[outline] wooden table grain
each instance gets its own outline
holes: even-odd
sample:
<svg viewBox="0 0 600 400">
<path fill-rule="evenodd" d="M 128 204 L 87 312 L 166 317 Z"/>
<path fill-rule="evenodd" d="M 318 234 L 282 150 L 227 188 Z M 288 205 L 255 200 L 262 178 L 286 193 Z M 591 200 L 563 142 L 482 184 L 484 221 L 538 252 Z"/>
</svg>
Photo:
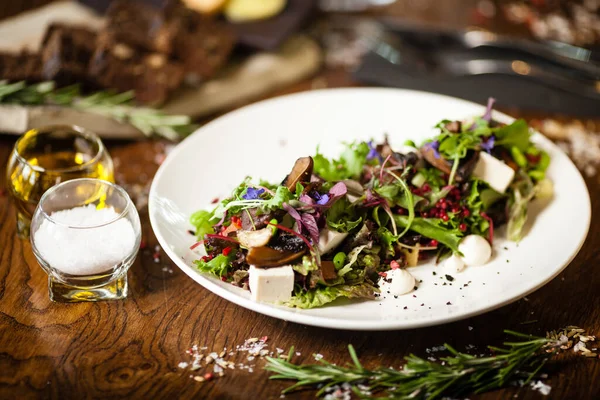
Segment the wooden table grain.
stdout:
<svg viewBox="0 0 600 400">
<path fill-rule="evenodd" d="M 447 342 L 460 350 L 471 344 L 482 350 L 487 344 L 500 344 L 505 338 L 501 330 L 508 329 L 542 335 L 547 331 L 569 325 L 579 325 L 594 334 L 600 334 L 600 226 L 595 218 L 584 246 L 568 268 L 551 282 L 526 298 L 487 314 L 457 322 L 434 327 L 392 332 L 358 332 L 308 327 L 263 316 L 235 305 L 207 291 L 185 275 L 160 251 L 156 263 L 155 240 L 144 206 L 140 211 L 145 246 L 129 272 L 130 295 L 126 301 L 97 303 L 61 304 L 49 302 L 46 275 L 37 264 L 29 243 L 16 237 L 15 210 L 4 189 L 0 191 L 0 399 L 50 398 L 56 399 L 109 398 L 160 399 L 164 398 L 259 399 L 278 399 L 287 382 L 269 381 L 261 360 L 249 362 L 244 354 L 227 355 L 226 360 L 255 365 L 252 373 L 245 369 L 226 370 L 224 377 L 203 383 L 192 380 L 189 371 L 177 367 L 181 361 L 191 362 L 186 351 L 194 344 L 207 347 L 203 352 L 230 350 L 252 337 L 268 336 L 269 350 L 295 348 L 301 353 L 297 361 L 313 361 L 313 352 L 339 364 L 349 361 L 346 349 L 352 343 L 366 366 L 385 365 L 399 366 L 403 357 L 410 353 L 425 355 L 425 349 Z M 552 392 L 546 397 L 528 388 L 509 388 L 469 398 L 474 399 L 600 399 L 600 361 L 569 356 L 549 367 Z M 165 142 L 149 140 L 137 142 L 108 142 L 109 151 L 118 162 L 118 181 L 134 192 L 150 181 L 164 152 Z M 356 85 L 344 70 L 323 71 L 316 82 L 332 87 Z M 0 135 L 0 188 L 5 188 L 5 166 L 15 138 Z M 586 179 L 592 200 L 593 216 L 600 214 L 600 181 L 595 177 Z M 316 81 L 308 80 L 274 95 L 312 89 Z M 285 396 L 289 399 L 312 398 L 315 392 L 305 392 Z M 8 16 L 13 9 L 2 4 L 0 16 Z M 27 7 L 45 2 L 29 1 Z M 548 232 L 548 245 L 552 246 L 552 235 Z"/>
</svg>

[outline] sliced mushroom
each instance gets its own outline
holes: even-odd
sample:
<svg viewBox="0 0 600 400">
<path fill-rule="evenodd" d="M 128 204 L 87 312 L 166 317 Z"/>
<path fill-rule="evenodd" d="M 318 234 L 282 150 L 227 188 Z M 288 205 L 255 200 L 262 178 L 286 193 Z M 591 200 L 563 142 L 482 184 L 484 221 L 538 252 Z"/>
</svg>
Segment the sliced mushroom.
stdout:
<svg viewBox="0 0 600 400">
<path fill-rule="evenodd" d="M 354 202 L 360 198 L 364 193 L 364 188 L 362 184 L 356 180 L 352 180 L 348 179 L 348 180 L 341 181 L 346 185 L 347 191 L 346 196 L 350 202 Z"/>
<path fill-rule="evenodd" d="M 336 274 L 334 263 L 331 261 L 321 261 L 321 273 L 323 277 L 324 280 L 332 280 L 336 278 L 337 278 L 337 272 Z"/>
<path fill-rule="evenodd" d="M 451 174 L 452 163 L 444 158 L 440 155 L 436 153 L 435 149 L 430 146 L 424 146 L 419 150 L 427 162 L 436 168 L 447 174 Z"/>
<path fill-rule="evenodd" d="M 429 146 L 424 146 L 419 150 L 427 162 L 436 168 L 447 174 L 451 173 L 453 162 L 448 160 L 441 156 L 436 154 L 435 150 Z M 476 164 L 479 157 L 479 151 L 469 151 L 466 157 L 462 159 L 456 173 L 455 178 L 455 182 L 461 182 L 467 179 L 471 174 Z"/>
<path fill-rule="evenodd" d="M 286 265 L 301 257 L 305 252 L 305 250 L 298 252 L 279 251 L 264 245 L 263 247 L 251 247 L 248 251 L 246 258 L 248 264 L 258 267 L 274 267 Z"/>
<path fill-rule="evenodd" d="M 293 168 L 290 174 L 284 179 L 283 184 L 292 192 L 295 188 L 297 183 L 310 182 L 314 164 L 312 157 L 302 157 L 297 159 Z"/>
<path fill-rule="evenodd" d="M 237 233 L 237 237 L 241 245 L 247 248 L 258 247 L 264 246 L 268 244 L 272 236 L 273 232 L 270 226 L 262 229 L 254 231 L 246 230 L 239 230 Z"/>
</svg>

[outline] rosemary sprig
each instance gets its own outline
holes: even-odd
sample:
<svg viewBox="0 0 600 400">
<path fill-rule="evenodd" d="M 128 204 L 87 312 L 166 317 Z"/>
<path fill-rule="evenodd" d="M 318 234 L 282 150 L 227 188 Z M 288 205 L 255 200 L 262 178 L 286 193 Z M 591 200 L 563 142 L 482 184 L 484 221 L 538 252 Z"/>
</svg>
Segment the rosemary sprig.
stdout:
<svg viewBox="0 0 600 400">
<path fill-rule="evenodd" d="M 169 115 L 155 109 L 146 107 L 137 107 L 133 105 L 134 93 L 130 91 L 121 93 L 116 93 L 109 91 L 98 92 L 88 96 L 82 96 L 79 85 L 75 85 L 59 88 L 51 81 L 28 85 L 24 82 L 9 83 L 0 80 L 0 104 L 41 105 L 54 105 L 68 107 L 83 111 L 99 114 L 123 123 L 128 123 L 137 128 L 146 135 L 156 134 L 171 140 L 176 140 L 192 132 L 197 126 L 191 123 L 190 118 L 184 115 Z"/>
<path fill-rule="evenodd" d="M 321 396 L 330 391 L 333 386 L 342 385 L 349 387 L 360 397 L 369 398 L 376 395 L 380 398 L 409 399 L 435 399 L 448 396 L 453 398 L 500 388 L 515 382 L 520 382 L 523 386 L 536 377 L 549 358 L 564 345 L 564 340 L 551 337 L 536 337 L 506 330 L 505 333 L 522 340 L 503 343 L 504 347 L 488 347 L 495 355 L 484 357 L 478 357 L 459 352 L 449 345 L 445 345 L 451 356 L 441 358 L 441 363 L 429 361 L 412 354 L 405 358 L 406 363 L 402 369 L 379 367 L 371 370 L 364 368 L 360 362 L 352 345 L 347 346 L 353 363 L 346 366 L 338 366 L 323 360 L 318 364 L 298 365 L 289 361 L 294 353 L 292 347 L 287 359 L 268 357 L 265 369 L 274 373 L 270 378 L 296 381 L 296 383 L 284 390 L 283 393 L 301 389 L 320 388 L 316 396 Z"/>
</svg>

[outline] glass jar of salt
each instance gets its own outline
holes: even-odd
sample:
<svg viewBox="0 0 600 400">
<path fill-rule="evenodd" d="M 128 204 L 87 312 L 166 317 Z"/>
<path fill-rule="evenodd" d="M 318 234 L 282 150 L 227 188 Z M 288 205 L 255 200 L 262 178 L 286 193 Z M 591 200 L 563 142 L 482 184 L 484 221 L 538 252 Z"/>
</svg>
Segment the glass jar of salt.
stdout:
<svg viewBox="0 0 600 400">
<path fill-rule="evenodd" d="M 40 265 L 48 274 L 50 299 L 59 302 L 77 302 L 122 299 L 127 296 L 127 272 L 138 252 L 141 240 L 141 232 L 139 216 L 136 209 L 125 190 L 114 184 L 98 179 L 82 178 L 67 181 L 52 187 L 42 196 L 32 218 L 30 239 L 34 253 Z"/>
</svg>

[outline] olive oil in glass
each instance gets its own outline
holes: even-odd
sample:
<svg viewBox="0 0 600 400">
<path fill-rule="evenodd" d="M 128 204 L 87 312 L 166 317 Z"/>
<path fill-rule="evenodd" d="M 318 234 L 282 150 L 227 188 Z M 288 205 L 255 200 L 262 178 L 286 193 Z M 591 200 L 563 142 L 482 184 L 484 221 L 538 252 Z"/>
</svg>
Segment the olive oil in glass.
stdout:
<svg viewBox="0 0 600 400">
<path fill-rule="evenodd" d="M 18 139 L 10 156 L 7 168 L 7 182 L 10 193 L 15 202 L 17 213 L 17 231 L 20 238 L 29 238 L 29 227 L 33 213 L 42 195 L 51 187 L 63 181 L 79 178 L 94 178 L 114 182 L 114 173 L 112 160 L 101 141 L 95 134 L 81 128 L 73 126 L 52 126 L 28 131 Z"/>
</svg>

